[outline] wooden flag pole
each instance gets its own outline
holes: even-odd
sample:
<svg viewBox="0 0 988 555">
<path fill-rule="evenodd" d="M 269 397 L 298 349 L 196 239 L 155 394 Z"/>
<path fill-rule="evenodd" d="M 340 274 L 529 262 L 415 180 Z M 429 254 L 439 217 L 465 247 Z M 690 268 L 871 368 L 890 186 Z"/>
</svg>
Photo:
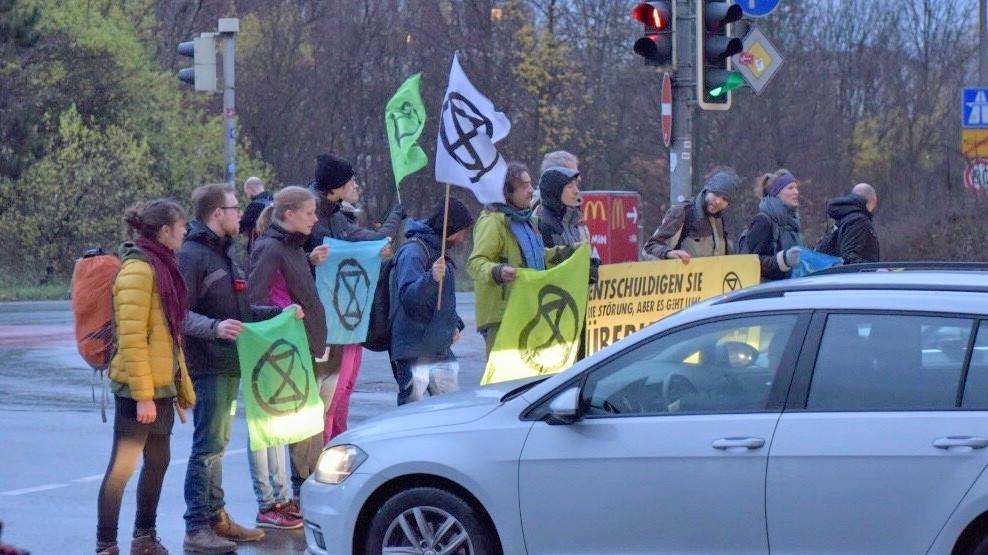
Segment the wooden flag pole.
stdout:
<svg viewBox="0 0 988 555">
<path fill-rule="evenodd" d="M 445 260 L 447 232 L 450 191 L 450 184 L 446 182 L 445 193 L 445 200 L 443 224 L 442 230 L 440 259 Z M 440 278 L 438 290 L 439 288 L 437 303 L 437 313 L 441 310 L 442 304 L 442 293 L 445 274 L 441 280 Z"/>
</svg>

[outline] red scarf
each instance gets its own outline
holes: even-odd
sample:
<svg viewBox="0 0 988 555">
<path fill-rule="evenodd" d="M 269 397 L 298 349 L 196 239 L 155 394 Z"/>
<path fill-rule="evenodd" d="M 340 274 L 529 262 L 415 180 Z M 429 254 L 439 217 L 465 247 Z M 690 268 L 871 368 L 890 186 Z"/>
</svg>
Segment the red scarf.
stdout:
<svg viewBox="0 0 988 555">
<path fill-rule="evenodd" d="M 187 289 L 183 278 L 178 268 L 177 257 L 173 251 L 156 240 L 142 237 L 136 240 L 136 244 L 149 256 L 167 323 L 175 345 L 181 347 L 184 342 L 184 326 L 188 308 L 187 301 Z"/>
</svg>

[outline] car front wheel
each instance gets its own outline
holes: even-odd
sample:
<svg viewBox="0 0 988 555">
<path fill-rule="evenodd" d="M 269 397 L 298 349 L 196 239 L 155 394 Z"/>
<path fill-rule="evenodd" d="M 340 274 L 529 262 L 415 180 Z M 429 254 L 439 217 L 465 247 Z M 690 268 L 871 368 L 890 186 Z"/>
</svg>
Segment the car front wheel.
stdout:
<svg viewBox="0 0 988 555">
<path fill-rule="evenodd" d="M 365 551 L 368 555 L 393 554 L 445 555 L 495 555 L 491 533 L 480 516 L 469 504 L 456 495 L 441 489 L 430 487 L 418 487 L 400 492 L 392 497 L 377 511 L 370 524 Z"/>
</svg>

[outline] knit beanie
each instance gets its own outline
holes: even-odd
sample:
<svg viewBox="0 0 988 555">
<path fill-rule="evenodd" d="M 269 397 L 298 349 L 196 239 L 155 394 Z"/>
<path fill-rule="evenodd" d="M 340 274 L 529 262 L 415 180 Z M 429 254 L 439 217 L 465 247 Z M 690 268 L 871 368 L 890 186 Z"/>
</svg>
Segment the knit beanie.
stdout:
<svg viewBox="0 0 988 555">
<path fill-rule="evenodd" d="M 331 154 L 322 154 L 317 157 L 314 175 L 315 183 L 315 189 L 325 195 L 331 191 L 342 187 L 354 177 L 354 173 L 351 164 L 346 160 Z"/>
<path fill-rule="evenodd" d="M 449 198 L 449 209 L 447 223 L 447 237 L 456 233 L 473 225 L 474 219 L 469 210 L 462 202 L 454 198 Z M 428 226 L 438 235 L 442 235 L 442 225 L 444 216 L 445 204 L 445 200 L 438 203 L 425 223 Z"/>
<path fill-rule="evenodd" d="M 716 172 L 707 179 L 704 185 L 704 190 L 715 194 L 730 202 L 732 197 L 733 192 L 740 182 L 740 178 L 734 170 L 730 169 L 724 169 Z"/>
</svg>

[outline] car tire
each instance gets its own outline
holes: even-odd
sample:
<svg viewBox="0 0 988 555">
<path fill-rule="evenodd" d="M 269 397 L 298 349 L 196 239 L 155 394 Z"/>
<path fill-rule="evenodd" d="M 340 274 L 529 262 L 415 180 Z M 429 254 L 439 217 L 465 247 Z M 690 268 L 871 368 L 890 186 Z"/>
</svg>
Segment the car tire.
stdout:
<svg viewBox="0 0 988 555">
<path fill-rule="evenodd" d="M 387 547 L 417 548 L 419 553 L 448 553 L 452 555 L 493 555 L 497 553 L 492 532 L 477 511 L 461 498 L 445 490 L 432 487 L 416 487 L 398 493 L 387 500 L 376 512 L 370 524 L 365 544 L 365 554 L 370 555 L 381 555 Z M 453 551 L 447 551 L 455 541 L 457 545 Z M 422 533 L 423 526 L 427 532 Z"/>
</svg>

